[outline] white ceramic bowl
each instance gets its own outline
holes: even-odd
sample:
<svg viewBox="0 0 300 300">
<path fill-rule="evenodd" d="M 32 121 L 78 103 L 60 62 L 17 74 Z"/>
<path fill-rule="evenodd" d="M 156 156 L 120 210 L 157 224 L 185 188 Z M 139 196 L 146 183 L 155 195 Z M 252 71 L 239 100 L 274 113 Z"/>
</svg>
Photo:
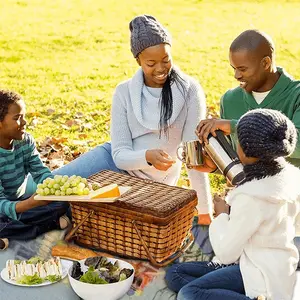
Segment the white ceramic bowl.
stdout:
<svg viewBox="0 0 300 300">
<path fill-rule="evenodd" d="M 134 271 L 133 273 L 130 277 L 125 280 L 119 282 L 106 284 L 91 284 L 82 282 L 71 277 L 70 272 L 71 274 L 72 266 L 68 272 L 69 281 L 73 289 L 78 296 L 85 300 L 115 300 L 119 299 L 124 295 L 125 295 L 130 288 L 132 284 L 134 277 Z M 134 267 L 130 264 L 122 260 L 118 259 L 111 258 L 107 258 L 107 260 L 113 263 L 117 260 L 121 269 L 126 268 L 134 270 Z M 80 261 L 82 271 L 84 272 L 88 270 L 88 267 L 84 265 L 85 259 Z"/>
</svg>

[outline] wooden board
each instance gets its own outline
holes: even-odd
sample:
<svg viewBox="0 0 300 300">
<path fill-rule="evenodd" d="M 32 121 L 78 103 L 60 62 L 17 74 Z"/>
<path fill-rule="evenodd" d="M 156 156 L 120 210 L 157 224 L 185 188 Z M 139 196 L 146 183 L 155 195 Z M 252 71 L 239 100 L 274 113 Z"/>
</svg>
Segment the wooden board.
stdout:
<svg viewBox="0 0 300 300">
<path fill-rule="evenodd" d="M 34 200 L 38 200 L 55 201 L 64 201 L 73 202 L 71 201 L 80 202 L 88 202 L 86 201 L 95 202 L 104 202 L 109 203 L 114 202 L 120 197 L 101 198 L 91 199 L 90 195 L 85 195 L 81 196 L 77 195 L 61 196 L 44 196 L 36 195 L 35 197 L 34 195 Z M 122 195 L 131 189 L 131 187 L 125 186 L 119 186 L 120 194 Z"/>
</svg>

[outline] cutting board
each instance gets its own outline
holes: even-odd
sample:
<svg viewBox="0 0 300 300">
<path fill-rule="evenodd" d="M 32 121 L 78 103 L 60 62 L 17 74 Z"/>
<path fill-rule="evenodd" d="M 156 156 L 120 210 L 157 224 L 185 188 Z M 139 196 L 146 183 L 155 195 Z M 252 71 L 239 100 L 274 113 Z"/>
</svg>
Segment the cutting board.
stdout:
<svg viewBox="0 0 300 300">
<path fill-rule="evenodd" d="M 90 195 L 85 195 L 81 196 L 77 195 L 61 196 L 55 196 L 49 195 L 51 196 L 45 196 L 35 195 L 33 200 L 38 200 L 55 201 L 59 201 L 78 202 L 88 202 L 86 201 L 93 202 L 100 202 L 111 203 L 116 201 L 119 197 L 101 198 L 91 199 Z M 121 196 L 125 193 L 131 189 L 131 187 L 125 186 L 119 186 L 119 188 Z"/>
</svg>

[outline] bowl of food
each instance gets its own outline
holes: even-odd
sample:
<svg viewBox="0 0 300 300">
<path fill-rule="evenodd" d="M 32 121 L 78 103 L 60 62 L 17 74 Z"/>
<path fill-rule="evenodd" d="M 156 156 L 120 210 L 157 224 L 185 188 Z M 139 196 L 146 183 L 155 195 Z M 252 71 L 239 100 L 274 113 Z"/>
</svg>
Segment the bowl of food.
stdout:
<svg viewBox="0 0 300 300">
<path fill-rule="evenodd" d="M 97 300 L 101 299 L 110 300 L 115 300 L 119 299 L 124 295 L 125 295 L 130 288 L 134 278 L 134 267 L 130 264 L 122 260 L 100 256 L 89 258 L 74 262 L 72 267 L 69 270 L 68 275 L 71 286 L 76 294 L 81 298 L 85 300 Z"/>
</svg>

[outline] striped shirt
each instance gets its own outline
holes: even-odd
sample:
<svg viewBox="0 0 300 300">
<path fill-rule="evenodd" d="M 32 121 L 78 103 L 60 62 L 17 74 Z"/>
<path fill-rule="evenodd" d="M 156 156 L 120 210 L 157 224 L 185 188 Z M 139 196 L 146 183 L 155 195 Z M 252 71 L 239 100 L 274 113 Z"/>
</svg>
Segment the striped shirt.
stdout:
<svg viewBox="0 0 300 300">
<path fill-rule="evenodd" d="M 42 182 L 46 178 L 52 176 L 51 172 L 43 163 L 40 158 L 38 151 L 37 151 L 33 137 L 26 132 L 24 138 L 21 140 L 14 140 L 12 149 L 9 150 L 0 148 L 0 214 L 4 214 L 13 219 L 17 220 L 17 214 L 15 208 L 17 203 L 21 200 L 20 198 L 25 194 L 27 179 L 27 175 L 30 173 L 37 184 Z"/>
</svg>

